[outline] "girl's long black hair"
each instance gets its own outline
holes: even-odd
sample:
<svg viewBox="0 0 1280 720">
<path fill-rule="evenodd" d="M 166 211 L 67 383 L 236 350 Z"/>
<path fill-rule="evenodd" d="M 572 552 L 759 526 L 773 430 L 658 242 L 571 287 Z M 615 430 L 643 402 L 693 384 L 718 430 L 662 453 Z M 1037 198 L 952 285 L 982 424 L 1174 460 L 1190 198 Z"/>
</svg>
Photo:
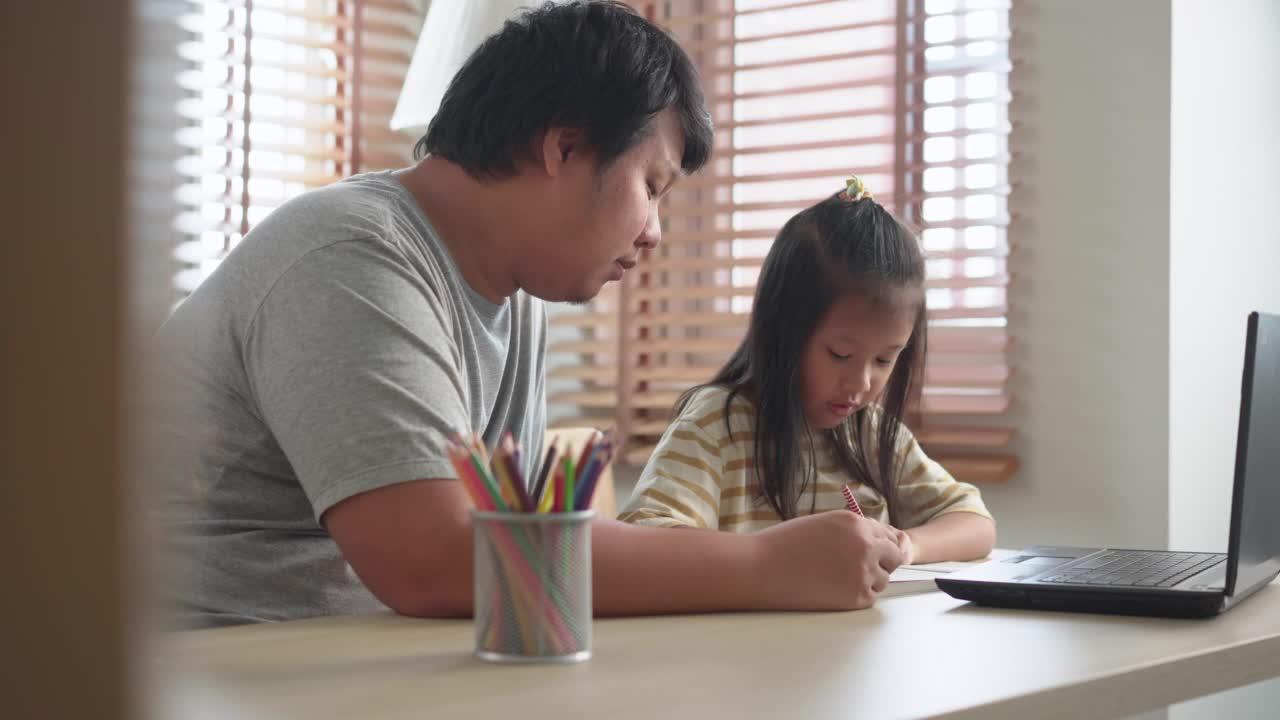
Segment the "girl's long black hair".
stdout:
<svg viewBox="0 0 1280 720">
<path fill-rule="evenodd" d="M 923 254 L 915 234 L 872 198 L 851 201 L 841 192 L 795 215 L 780 230 L 761 268 L 747 336 L 713 379 L 684 393 L 675 407 L 678 414 L 698 390 L 710 386 L 728 387 L 724 422 L 730 423 L 729 405 L 740 392 L 755 404 L 754 443 L 755 468 L 764 499 L 784 520 L 797 516 L 797 503 L 817 477 L 814 436 L 807 422 L 802 399 L 801 363 L 807 342 L 830 307 L 846 293 L 859 293 L 879 300 L 906 289 L 918 302 L 912 335 L 900 353 L 879 401 L 879 419 L 874 424 L 875 472 L 868 452 L 873 406 L 864 407 L 834 429 L 821 431 L 842 468 L 854 479 L 877 490 L 885 498 L 891 524 L 898 526 L 897 485 L 900 472 L 896 441 L 913 384 L 923 366 L 926 349 Z"/>
</svg>

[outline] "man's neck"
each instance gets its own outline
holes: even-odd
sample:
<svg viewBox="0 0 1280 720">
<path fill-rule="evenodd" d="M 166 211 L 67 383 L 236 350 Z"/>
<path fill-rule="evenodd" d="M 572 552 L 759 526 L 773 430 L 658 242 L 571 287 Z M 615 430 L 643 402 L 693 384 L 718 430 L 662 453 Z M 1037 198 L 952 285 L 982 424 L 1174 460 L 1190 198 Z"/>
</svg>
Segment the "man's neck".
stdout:
<svg viewBox="0 0 1280 720">
<path fill-rule="evenodd" d="M 494 210 L 503 206 L 499 199 L 504 194 L 503 181 L 481 182 L 472 177 L 457 165 L 443 158 L 430 156 L 411 167 L 398 171 L 393 174 L 410 192 L 431 222 L 469 286 L 477 293 L 496 304 L 500 304 L 518 289 L 513 277 L 514 259 L 509 251 L 511 234 L 504 226 L 506 217 Z"/>
</svg>

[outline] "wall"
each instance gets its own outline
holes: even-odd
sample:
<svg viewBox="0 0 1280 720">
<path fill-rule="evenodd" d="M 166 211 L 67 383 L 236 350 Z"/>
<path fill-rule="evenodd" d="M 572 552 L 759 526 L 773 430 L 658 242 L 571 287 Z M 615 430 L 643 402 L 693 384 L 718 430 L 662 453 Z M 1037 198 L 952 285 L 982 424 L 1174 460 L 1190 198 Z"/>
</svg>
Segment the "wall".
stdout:
<svg viewBox="0 0 1280 720">
<path fill-rule="evenodd" d="M 1015 482 L 985 492 L 1001 524 L 1001 545 L 1050 542 L 1214 549 L 1225 548 L 1246 312 L 1255 308 L 1280 313 L 1280 205 L 1272 200 L 1280 179 L 1280 5 L 1270 0 L 1235 0 L 1229 3 L 1145 0 L 1129 2 L 1017 2 L 1013 12 L 1014 92 L 1012 273 L 1016 413 L 1024 467 Z M 1280 686 L 1270 683 L 1177 705 L 1168 714 L 1177 718 L 1269 716 Z"/>
<path fill-rule="evenodd" d="M 1178 548 L 1225 551 L 1236 438 L 1246 314 L 1253 309 L 1280 313 L 1280 205 L 1274 200 L 1280 179 L 1280 7 L 1274 0 L 1237 0 L 1213 4 L 1172 0 L 1170 201 L 1169 498 L 1169 545 Z M 1280 681 L 1274 680 L 1180 704 L 1170 709 L 1169 718 L 1271 718 L 1280 702 Z"/>
<path fill-rule="evenodd" d="M 1169 362 L 1170 544 L 1175 547 L 1225 551 L 1238 417 L 1246 314 L 1253 309 L 1280 313 L 1280 205 L 1275 199 L 1280 180 L 1280 4 L 1272 0 L 1233 0 L 1224 6 L 1177 0 L 1173 4 L 1170 198 L 1171 206 L 1170 358 Z"/>
<path fill-rule="evenodd" d="M 1170 6 L 1161 0 L 1041 2 L 1015 3 L 1013 11 L 1012 141 L 1011 256 L 1014 423 L 1020 432 L 1021 473 L 1007 486 L 983 488 L 999 523 L 1001 545 L 1010 547 L 1034 542 L 1163 546 L 1167 537 L 1169 216 Z"/>
</svg>

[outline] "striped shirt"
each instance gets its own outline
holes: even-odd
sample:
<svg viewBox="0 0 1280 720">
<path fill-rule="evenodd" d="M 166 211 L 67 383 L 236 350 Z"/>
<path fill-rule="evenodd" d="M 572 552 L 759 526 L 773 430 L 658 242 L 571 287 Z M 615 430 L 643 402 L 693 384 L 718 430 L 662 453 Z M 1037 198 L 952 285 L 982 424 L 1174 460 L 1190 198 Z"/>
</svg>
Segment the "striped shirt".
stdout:
<svg viewBox="0 0 1280 720">
<path fill-rule="evenodd" d="M 728 409 L 732 433 L 725 423 L 725 401 L 729 391 L 721 386 L 699 390 L 664 434 L 643 471 L 633 494 L 618 519 L 639 525 L 710 528 L 745 533 L 766 528 L 782 520 L 760 493 L 754 466 L 754 405 L 739 393 Z M 968 512 L 991 518 L 975 486 L 957 481 L 940 465 L 926 456 L 907 427 L 900 427 L 897 445 L 902 462 L 899 486 L 899 517 L 904 528 L 915 527 L 945 513 Z M 832 450 L 816 450 L 817 476 L 796 504 L 799 515 L 846 508 L 841 488 L 849 484 L 866 517 L 888 523 L 888 509 L 882 494 L 848 476 L 839 466 Z M 869 464 L 876 467 L 876 457 L 868 457 Z"/>
</svg>

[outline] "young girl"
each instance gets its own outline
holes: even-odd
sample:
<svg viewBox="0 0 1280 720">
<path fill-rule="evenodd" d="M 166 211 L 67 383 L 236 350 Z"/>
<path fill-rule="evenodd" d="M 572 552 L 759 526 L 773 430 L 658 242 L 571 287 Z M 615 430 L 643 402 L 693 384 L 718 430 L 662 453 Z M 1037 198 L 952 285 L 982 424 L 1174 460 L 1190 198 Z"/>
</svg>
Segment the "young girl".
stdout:
<svg viewBox="0 0 1280 720">
<path fill-rule="evenodd" d="M 677 418 L 664 434 L 619 519 L 636 524 L 717 529 L 741 533 L 757 531 L 797 516 L 847 508 L 841 491 L 848 485 L 866 518 L 893 526 L 905 563 L 976 559 L 987 555 L 994 544 L 995 528 L 975 486 L 958 482 L 924 453 L 902 420 L 914 374 L 923 366 L 925 347 L 924 259 L 915 235 L 872 198 L 855 176 L 845 190 L 797 214 L 780 230 L 761 270 L 747 337 L 711 382 L 685 392 L 676 408 Z"/>
</svg>

